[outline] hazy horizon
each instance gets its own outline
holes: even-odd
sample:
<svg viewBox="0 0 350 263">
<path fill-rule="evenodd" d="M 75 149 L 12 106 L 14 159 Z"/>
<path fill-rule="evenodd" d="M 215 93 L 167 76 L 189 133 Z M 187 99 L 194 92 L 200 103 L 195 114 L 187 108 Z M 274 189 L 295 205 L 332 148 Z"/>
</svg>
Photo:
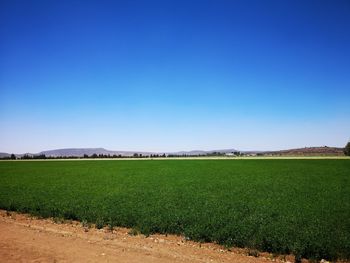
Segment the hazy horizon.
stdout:
<svg viewBox="0 0 350 263">
<path fill-rule="evenodd" d="M 111 1 L 16 1 L 0 1 L 0 152 L 15 153 L 35 153 L 46 150 L 66 148 L 104 148 L 110 150 L 166 152 L 194 150 L 208 150 L 234 148 L 240 150 L 277 150 L 318 146 L 344 147 L 350 137 L 350 1 L 325 1 Z"/>
<path fill-rule="evenodd" d="M 65 147 L 57 148 L 43 149 L 36 151 L 30 151 L 14 152 L 2 151 L 0 148 L 0 153 L 19 154 L 24 154 L 28 153 L 35 154 L 46 151 L 56 150 L 81 149 L 102 149 L 110 151 L 131 152 L 145 152 L 164 153 L 168 153 L 186 151 L 203 151 L 222 150 L 226 150 L 231 149 L 238 150 L 243 152 L 256 151 L 275 151 L 295 149 L 300 148 L 325 147 L 329 147 L 344 148 L 344 145 L 337 146 L 333 145 L 328 145 L 324 144 L 322 145 L 317 145 L 301 146 L 288 148 L 266 149 L 255 149 L 253 148 L 245 149 L 234 147 L 224 147 L 218 148 L 220 147 L 208 148 L 189 148 L 185 149 L 167 150 L 141 150 L 136 148 L 134 149 L 121 149 L 117 148 L 117 149 L 106 147 Z"/>
</svg>

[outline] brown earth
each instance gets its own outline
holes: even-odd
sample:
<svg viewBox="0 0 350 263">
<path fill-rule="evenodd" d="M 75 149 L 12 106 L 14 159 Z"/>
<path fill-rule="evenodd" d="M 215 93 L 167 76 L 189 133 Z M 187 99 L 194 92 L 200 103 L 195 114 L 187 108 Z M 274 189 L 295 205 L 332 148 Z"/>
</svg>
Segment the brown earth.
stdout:
<svg viewBox="0 0 350 263">
<path fill-rule="evenodd" d="M 128 234 L 129 230 L 124 228 L 118 228 L 113 230 L 92 228 L 87 226 L 83 227 L 81 223 L 73 221 L 61 223 L 56 223 L 51 219 L 38 219 L 28 215 L 0 210 L 0 262 L 124 262 L 128 263 L 135 262 L 224 262 L 250 263 L 293 261 L 293 257 L 291 256 L 277 258 L 267 253 L 262 253 L 257 257 L 247 255 L 259 252 L 240 249 L 228 250 L 216 244 L 202 244 L 190 241 L 186 241 L 183 237 L 171 235 L 153 235 L 146 237 L 142 235 L 132 236 Z"/>
</svg>

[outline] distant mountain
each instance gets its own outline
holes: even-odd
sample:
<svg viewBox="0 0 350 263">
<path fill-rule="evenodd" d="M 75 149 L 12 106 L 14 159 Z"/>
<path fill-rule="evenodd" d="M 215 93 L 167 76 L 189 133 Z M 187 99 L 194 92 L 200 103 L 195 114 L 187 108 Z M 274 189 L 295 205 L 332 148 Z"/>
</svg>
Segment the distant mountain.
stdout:
<svg viewBox="0 0 350 263">
<path fill-rule="evenodd" d="M 0 158 L 10 157 L 11 155 L 12 154 L 0 152 Z"/>
<path fill-rule="evenodd" d="M 206 155 L 212 153 L 225 153 L 236 152 L 236 149 L 225 149 L 205 151 L 203 150 L 181 151 L 175 152 L 154 152 L 132 151 L 115 151 L 109 150 L 102 148 L 66 148 L 62 149 L 56 149 L 52 150 L 42 151 L 38 153 L 34 153 L 16 154 L 17 157 L 21 157 L 25 155 L 33 156 L 38 155 L 44 155 L 48 157 L 67 157 L 71 156 L 78 157 L 83 157 L 85 154 L 90 156 L 94 154 L 101 155 L 99 154 L 106 155 L 129 156 L 133 156 L 135 153 L 144 155 L 144 156 L 157 154 L 160 155 L 166 154 L 167 155 L 184 155 L 191 156 Z M 6 153 L 0 153 L 0 158 L 8 157 L 12 154 Z"/>
<path fill-rule="evenodd" d="M 44 151 L 43 151 L 38 154 L 43 154 L 46 156 L 56 157 L 65 156 L 70 156 L 83 157 L 85 154 L 90 156 L 94 154 L 101 155 L 99 154 L 108 155 L 114 155 L 131 156 L 136 153 L 139 154 L 148 155 L 152 153 L 148 152 L 128 151 L 113 151 L 107 150 L 103 148 L 68 148 L 64 149 L 60 149 Z"/>
<path fill-rule="evenodd" d="M 344 149 L 335 147 L 321 146 L 323 147 L 309 147 L 293 149 L 276 151 L 271 151 L 261 153 L 264 155 L 283 156 L 340 156 L 344 155 Z"/>
<path fill-rule="evenodd" d="M 216 152 L 221 153 L 225 153 L 237 151 L 238 150 L 232 149 L 215 150 L 209 151 L 197 150 L 189 151 L 167 152 L 153 152 L 131 151 L 115 151 L 107 150 L 103 148 L 69 148 L 65 149 L 59 149 L 43 151 L 38 154 L 43 154 L 47 156 L 55 157 L 64 156 L 74 156 L 81 157 L 85 154 L 90 156 L 94 154 L 113 155 L 131 156 L 135 154 L 135 153 L 144 155 L 159 154 L 183 155 L 206 155 L 210 153 Z"/>
<path fill-rule="evenodd" d="M 182 155 L 205 155 L 215 153 L 229 153 L 236 152 L 239 150 L 233 149 L 221 149 L 219 150 L 208 150 L 210 151 L 198 150 L 187 151 L 169 152 L 165 154 Z"/>
<path fill-rule="evenodd" d="M 85 154 L 90 156 L 94 154 L 125 156 L 132 156 L 136 153 L 144 156 L 155 155 L 153 154 L 164 155 L 162 154 L 171 155 L 176 155 L 183 156 L 181 155 L 194 156 L 207 155 L 215 153 L 219 153 L 223 154 L 227 153 L 240 152 L 247 155 L 256 154 L 260 155 L 269 156 L 339 156 L 344 155 L 343 148 L 331 147 L 324 146 L 322 147 L 309 147 L 276 151 L 241 151 L 234 149 L 224 149 L 204 151 L 204 150 L 181 151 L 173 152 L 153 152 L 131 151 L 113 151 L 102 148 L 72 148 L 49 150 L 40 152 L 35 154 L 31 153 L 20 154 L 16 154 L 17 157 L 21 157 L 25 155 L 35 156 L 36 155 L 41 155 L 43 154 L 48 157 L 83 157 Z M 8 153 L 0 152 L 0 158 L 8 157 L 12 154 Z"/>
</svg>

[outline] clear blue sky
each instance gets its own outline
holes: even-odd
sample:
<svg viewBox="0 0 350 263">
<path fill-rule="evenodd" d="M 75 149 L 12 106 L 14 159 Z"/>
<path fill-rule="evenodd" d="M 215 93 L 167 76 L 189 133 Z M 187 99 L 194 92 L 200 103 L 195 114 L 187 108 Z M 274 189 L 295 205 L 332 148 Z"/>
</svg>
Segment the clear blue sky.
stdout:
<svg viewBox="0 0 350 263">
<path fill-rule="evenodd" d="M 323 145 L 343 147 L 350 137 L 350 1 L 293 1 L 194 1 L 29 1 L 1 0 L 0 8 L 0 152 L 36 152 L 48 149 L 71 147 L 103 147 L 116 150 L 135 150 L 168 151 L 197 149 L 236 148 L 243 150 L 264 150 Z"/>
</svg>

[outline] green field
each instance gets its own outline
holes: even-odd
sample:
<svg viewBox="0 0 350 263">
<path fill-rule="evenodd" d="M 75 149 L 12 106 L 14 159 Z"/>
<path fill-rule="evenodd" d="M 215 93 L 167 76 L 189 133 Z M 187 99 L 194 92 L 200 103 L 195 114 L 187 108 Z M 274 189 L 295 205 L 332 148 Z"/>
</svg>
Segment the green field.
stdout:
<svg viewBox="0 0 350 263">
<path fill-rule="evenodd" d="M 146 234 L 157 232 L 182 234 L 191 239 L 199 241 L 213 241 L 229 246 L 247 247 L 282 254 L 292 253 L 300 257 L 320 259 L 350 259 L 350 160 L 177 160 L 99 161 L 0 161 L 0 208 L 25 212 L 46 217 L 61 217 L 69 219 L 86 220 L 93 223 L 136 228 Z"/>
</svg>

